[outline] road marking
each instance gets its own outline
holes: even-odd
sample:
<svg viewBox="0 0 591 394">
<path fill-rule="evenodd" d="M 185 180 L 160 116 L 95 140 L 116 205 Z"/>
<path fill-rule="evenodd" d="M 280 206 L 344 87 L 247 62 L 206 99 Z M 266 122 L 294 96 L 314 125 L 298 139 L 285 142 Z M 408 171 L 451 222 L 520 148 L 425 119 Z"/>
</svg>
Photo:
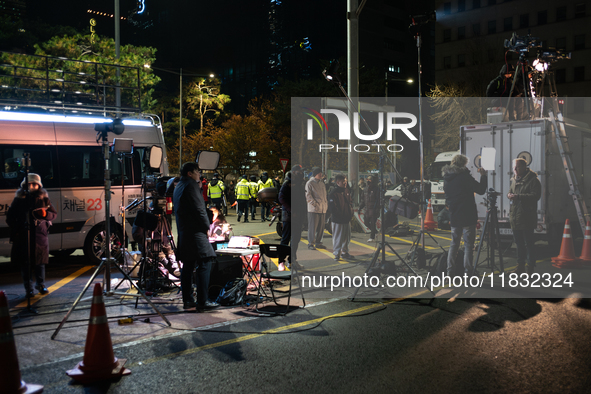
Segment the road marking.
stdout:
<svg viewBox="0 0 591 394">
<path fill-rule="evenodd" d="M 258 237 L 268 235 L 276 234 L 276 232 L 268 232 L 270 233 L 266 233 L 254 235 L 254 237 Z"/>
<path fill-rule="evenodd" d="M 433 234 L 429 232 L 433 237 L 435 237 L 451 241 L 451 238 L 444 237 L 437 235 Z M 420 228 L 421 227 L 420 225 L 410 224 L 408 225 Z M 451 231 L 449 230 L 437 230 L 439 231 L 443 231 L 451 233 Z"/>
<path fill-rule="evenodd" d="M 95 267 L 96 266 L 85 266 L 61 280 L 56 283 L 48 288 L 49 293 L 44 295 L 38 294 L 31 300 L 31 304 L 38 301 L 52 292 L 64 286 L 68 283 L 80 276 L 87 271 Z M 15 308 L 22 308 L 27 306 L 27 302 L 26 300 L 15 306 Z"/>
</svg>

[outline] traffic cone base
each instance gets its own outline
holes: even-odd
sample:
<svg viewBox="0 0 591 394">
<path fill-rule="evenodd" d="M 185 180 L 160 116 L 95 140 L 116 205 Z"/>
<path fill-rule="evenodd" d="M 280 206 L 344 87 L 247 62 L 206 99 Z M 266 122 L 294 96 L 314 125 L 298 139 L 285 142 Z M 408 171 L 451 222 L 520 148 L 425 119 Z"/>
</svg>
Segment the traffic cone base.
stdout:
<svg viewBox="0 0 591 394">
<path fill-rule="evenodd" d="M 77 381 L 83 383 L 90 383 L 98 381 L 115 379 L 127 375 L 131 374 L 131 370 L 124 368 L 124 366 L 128 359 L 116 359 L 115 366 L 112 370 L 92 371 L 84 371 L 84 366 L 82 361 L 73 369 L 66 372 L 68 376 Z"/>
<path fill-rule="evenodd" d="M 558 256 L 550 258 L 553 264 L 556 268 L 571 267 L 579 266 L 580 260 L 575 256 L 574 247 L 572 240 L 570 228 L 570 223 L 569 219 L 566 219 L 565 223 L 560 252 Z"/>
<path fill-rule="evenodd" d="M 19 367 L 18 359 L 12 326 L 11 317 L 9 312 L 7 299 L 4 291 L 0 291 L 0 384 L 0 389 L 1 393 L 14 394 L 30 393 L 28 394 L 41 393 L 43 390 L 43 385 L 27 384 L 21 379 L 21 375 Z"/>
<path fill-rule="evenodd" d="M 111 338 L 108 325 L 108 321 L 104 304 L 101 283 L 96 283 L 94 289 L 87 336 L 83 361 L 78 364 L 75 368 L 66 372 L 68 376 L 75 380 L 83 383 L 87 383 L 117 378 L 132 373 L 129 369 L 124 368 L 125 359 L 118 359 L 114 356 Z"/>
<path fill-rule="evenodd" d="M 433 211 L 431 203 L 431 200 L 429 200 L 428 205 L 426 212 L 424 224 L 425 229 L 429 231 L 432 231 L 436 229 L 437 225 L 437 224 L 434 220 L 433 215 Z"/>
</svg>

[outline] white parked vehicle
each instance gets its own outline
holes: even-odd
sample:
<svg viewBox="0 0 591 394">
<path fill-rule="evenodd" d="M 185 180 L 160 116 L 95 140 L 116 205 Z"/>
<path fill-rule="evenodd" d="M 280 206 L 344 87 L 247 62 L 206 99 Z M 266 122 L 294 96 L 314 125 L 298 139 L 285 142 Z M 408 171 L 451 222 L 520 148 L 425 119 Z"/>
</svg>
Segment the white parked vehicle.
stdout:
<svg viewBox="0 0 591 394">
<path fill-rule="evenodd" d="M 49 230 L 50 253 L 54 255 L 68 255 L 77 249 L 83 248 L 86 256 L 96 263 L 103 253 L 105 216 L 104 185 L 104 159 L 102 141 L 98 138 L 93 124 L 112 120 L 106 118 L 18 113 L 10 111 L 0 111 L 0 159 L 3 165 L 0 175 L 0 256 L 10 256 L 9 230 L 5 221 L 5 215 L 24 177 L 24 169 L 21 161 L 24 153 L 29 153 L 31 160 L 30 172 L 39 174 L 53 204 L 57 211 L 57 216 Z M 145 167 L 146 154 L 152 146 L 162 147 L 163 156 L 160 174 L 168 175 L 165 146 L 161 126 L 152 120 L 124 119 L 125 131 L 119 136 L 109 133 L 109 143 L 119 137 L 133 140 L 133 153 L 123 158 L 116 154 L 110 154 L 111 192 L 110 212 L 116 224 L 112 228 L 114 249 L 121 245 L 122 233 L 122 218 L 120 214 L 120 205 L 126 206 L 135 200 L 143 198 L 142 183 Z M 131 229 L 136 213 L 136 209 L 126 213 L 126 232 L 131 240 Z M 125 183 L 125 195 L 122 200 L 122 178 Z"/>
<path fill-rule="evenodd" d="M 489 171 L 488 186 L 501 193 L 498 200 L 498 216 L 501 235 L 508 237 L 512 235 L 509 220 L 510 201 L 507 197 L 512 172 L 512 159 L 519 157 L 524 158 L 530 169 L 538 174 L 542 189 L 541 198 L 538 202 L 538 225 L 535 231 L 536 239 L 546 239 L 555 245 L 560 243 L 566 219 L 570 219 L 571 230 L 578 236 L 583 236 L 581 227 L 585 225 L 587 208 L 591 203 L 588 186 L 584 181 L 591 172 L 591 163 L 588 159 L 591 131 L 588 126 L 568 119 L 562 120 L 561 116 L 555 123 L 550 118 L 480 125 L 461 126 L 461 150 L 469 159 L 468 166 L 473 176 L 477 178 L 477 169 L 480 165 L 481 147 L 492 147 L 496 149 L 496 170 Z M 486 215 L 485 196 L 476 195 L 479 220 L 483 221 Z M 561 128 L 566 136 L 560 143 L 556 137 L 556 127 Z M 564 148 L 573 167 L 566 170 L 567 158 L 560 153 Z M 573 196 L 577 197 L 578 204 L 574 202 Z"/>
</svg>

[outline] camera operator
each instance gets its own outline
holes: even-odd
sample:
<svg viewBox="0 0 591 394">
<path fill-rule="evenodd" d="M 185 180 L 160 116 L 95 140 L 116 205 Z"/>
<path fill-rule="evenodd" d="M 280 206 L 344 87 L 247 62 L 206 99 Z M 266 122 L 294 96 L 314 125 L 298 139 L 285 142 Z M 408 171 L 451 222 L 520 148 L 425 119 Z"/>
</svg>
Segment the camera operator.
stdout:
<svg viewBox="0 0 591 394">
<path fill-rule="evenodd" d="M 178 233 L 178 244 L 177 253 L 178 257 L 183 263 L 183 268 L 181 272 L 181 286 L 184 309 L 191 309 L 197 307 L 198 312 L 216 307 L 220 305 L 208 300 L 208 292 L 211 264 L 216 255 L 208 239 L 208 233 L 210 225 L 201 189 L 199 165 L 194 162 L 184 163 L 181 169 L 181 178 L 174 191 L 173 200 Z M 194 269 L 196 273 L 197 297 L 197 303 L 193 300 L 191 283 Z"/>
<path fill-rule="evenodd" d="M 49 293 L 44 283 L 45 277 L 45 265 L 48 264 L 49 255 L 48 228 L 57 215 L 57 211 L 52 205 L 47 192 L 43 187 L 40 176 L 34 173 L 29 173 L 27 178 L 23 180 L 6 214 L 6 221 L 10 229 L 10 239 L 12 243 L 11 262 L 20 264 L 22 276 L 27 298 L 34 297 L 30 275 L 33 273 L 36 280 L 35 288 L 42 294 Z M 30 224 L 30 244 L 27 241 L 27 215 L 31 211 Z M 27 248 L 30 245 L 30 267 L 27 264 Z M 27 196 L 27 187 L 29 192 Z"/>
<path fill-rule="evenodd" d="M 525 272 L 525 262 L 527 257 L 527 273 L 531 275 L 534 271 L 535 267 L 534 244 L 534 231 L 537 225 L 537 202 L 541 196 L 541 185 L 536 173 L 527 168 L 527 162 L 521 158 L 513 159 L 513 164 L 514 176 L 511 178 L 509 191 L 507 195 L 510 201 L 510 222 L 514 238 L 517 248 L 517 259 L 518 265 L 514 273 L 520 274 Z"/>
<path fill-rule="evenodd" d="M 487 189 L 487 171 L 480 167 L 478 171 L 481 175 L 480 182 L 475 180 L 466 166 L 468 160 L 466 156 L 460 154 L 453 157 L 450 165 L 446 165 L 442 170 L 442 174 L 444 178 L 444 190 L 446 198 L 446 202 L 450 212 L 450 216 L 451 234 L 452 238 L 448 254 L 447 267 L 447 274 L 451 276 L 454 271 L 454 263 L 459 247 L 462 236 L 464 240 L 464 272 L 468 273 L 472 270 L 473 264 L 473 250 L 476 232 L 477 214 L 477 209 L 475 201 L 474 193 L 481 195 L 485 193 Z"/>
</svg>

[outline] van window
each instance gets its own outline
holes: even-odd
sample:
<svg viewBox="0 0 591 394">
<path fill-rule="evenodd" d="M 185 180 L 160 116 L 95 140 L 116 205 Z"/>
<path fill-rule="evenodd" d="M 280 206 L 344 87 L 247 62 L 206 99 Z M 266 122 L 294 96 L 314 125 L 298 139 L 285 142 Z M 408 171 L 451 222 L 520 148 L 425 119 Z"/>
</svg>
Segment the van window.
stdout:
<svg viewBox="0 0 591 394">
<path fill-rule="evenodd" d="M 104 161 L 103 150 L 101 146 L 85 146 L 81 147 L 75 146 L 60 146 L 58 148 L 60 175 L 60 183 L 61 187 L 91 187 L 104 185 Z M 139 166 L 139 154 L 133 154 L 134 158 L 127 156 L 121 159 L 125 161 L 125 185 L 139 184 L 139 180 L 134 180 L 134 174 L 139 171 L 135 168 Z M 122 179 L 122 163 L 119 155 L 111 153 L 110 156 L 109 165 L 111 172 L 111 176 L 112 186 L 121 185 Z"/>
<path fill-rule="evenodd" d="M 54 146 L 15 145 L 2 145 L 0 148 L 0 160 L 3 166 L 0 172 L 0 189 L 18 189 L 25 176 L 25 169 L 21 161 L 23 157 L 23 153 L 30 153 L 31 161 L 30 172 L 40 174 L 44 189 L 58 187 L 58 183 L 56 171 L 56 155 Z"/>
</svg>

